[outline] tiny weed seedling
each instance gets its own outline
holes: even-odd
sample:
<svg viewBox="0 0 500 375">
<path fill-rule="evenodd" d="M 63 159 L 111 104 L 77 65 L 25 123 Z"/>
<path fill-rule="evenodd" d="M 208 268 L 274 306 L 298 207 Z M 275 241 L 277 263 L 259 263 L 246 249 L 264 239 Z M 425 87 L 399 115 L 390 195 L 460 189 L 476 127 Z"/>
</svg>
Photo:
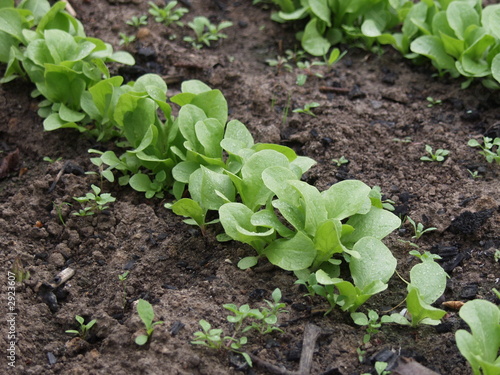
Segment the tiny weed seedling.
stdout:
<svg viewBox="0 0 500 375">
<path fill-rule="evenodd" d="M 499 262 L 500 258 L 500 250 L 498 249 L 497 248 L 494 252 L 494 258 L 495 262 Z"/>
<path fill-rule="evenodd" d="M 58 161 L 62 160 L 62 157 L 58 157 L 57 159 L 53 159 L 47 156 L 45 156 L 44 158 L 43 156 L 43 161 L 45 161 L 52 164 L 53 163 L 57 162 Z"/>
<path fill-rule="evenodd" d="M 62 202 L 61 204 L 57 204 L 54 202 L 53 201 L 53 206 L 59 219 L 59 220 L 63 226 L 66 226 L 66 224 L 64 220 L 62 208 L 65 205 L 71 206 L 71 204 L 67 202 Z"/>
<path fill-rule="evenodd" d="M 233 304 L 225 304 L 223 307 L 234 314 L 227 316 L 227 321 L 234 324 L 233 335 L 224 337 L 222 329 L 214 328 L 205 320 L 198 321 L 203 331 L 198 331 L 194 333 L 195 339 L 191 344 L 205 346 L 214 349 L 226 349 L 242 355 L 249 366 L 253 366 L 250 356 L 241 350 L 242 346 L 248 343 L 248 338 L 242 334 L 254 330 L 261 334 L 265 334 L 276 331 L 281 332 L 283 331 L 277 327 L 278 315 L 287 311 L 283 309 L 286 305 L 280 302 L 281 298 L 281 290 L 275 289 L 272 294 L 272 301 L 265 301 L 269 308 L 264 307 L 259 309 L 255 308 L 251 309 L 248 303 L 239 307 Z"/>
<path fill-rule="evenodd" d="M 288 63 L 288 58 L 281 56 L 277 56 L 277 58 L 275 59 L 266 59 L 266 63 L 271 67 L 276 67 L 277 71 L 277 74 L 279 74 L 284 70 L 290 72 L 293 70 L 293 69 L 292 65 Z"/>
<path fill-rule="evenodd" d="M 15 258 L 15 259 L 12 266 L 11 271 L 15 276 L 15 281 L 18 282 L 22 283 L 24 280 L 28 280 L 31 276 L 29 271 L 24 269 L 22 262 L 20 258 Z"/>
<path fill-rule="evenodd" d="M 216 25 L 211 23 L 208 18 L 201 16 L 193 18 L 193 21 L 188 23 L 188 25 L 195 33 L 195 37 L 188 36 L 184 37 L 184 41 L 190 43 L 193 47 L 197 49 L 201 49 L 204 45 L 210 47 L 211 43 L 219 40 L 227 38 L 227 35 L 221 32 L 224 29 L 232 26 L 234 24 L 228 21 L 224 21 Z"/>
<path fill-rule="evenodd" d="M 388 365 L 388 363 L 386 362 L 377 361 L 374 366 L 377 375 L 387 375 L 391 374 L 391 371 L 387 371 L 386 369 Z M 372 375 L 369 373 L 364 373 L 361 375 Z"/>
<path fill-rule="evenodd" d="M 473 179 L 475 179 L 482 178 L 482 177 L 477 170 L 473 171 L 472 171 L 469 169 L 467 169 L 468 172 Z"/>
<path fill-rule="evenodd" d="M 428 101 L 427 107 L 432 108 L 433 106 L 440 105 L 442 104 L 442 100 L 432 98 L 430 96 L 425 99 Z"/>
<path fill-rule="evenodd" d="M 424 229 L 424 227 L 422 223 L 420 223 L 416 224 L 414 220 L 409 217 L 407 217 L 407 221 L 411 224 L 414 230 L 414 235 L 411 237 L 416 240 L 417 240 L 425 233 L 436 230 L 438 229 L 434 227 L 432 227 Z"/>
<path fill-rule="evenodd" d="M 425 147 L 425 151 L 430 155 L 428 156 L 424 156 L 419 159 L 422 161 L 428 161 L 432 162 L 435 161 L 439 162 L 443 162 L 445 159 L 449 154 L 449 150 L 443 149 L 437 149 L 435 153 L 433 153 L 433 149 L 430 145 L 426 145 Z"/>
<path fill-rule="evenodd" d="M 468 141 L 468 146 L 473 147 L 478 147 L 482 150 L 478 153 L 483 155 L 489 164 L 490 163 L 495 162 L 496 164 L 500 164 L 500 137 L 493 139 L 489 137 L 483 137 L 483 144 L 479 143 L 476 139 L 472 139 Z"/>
<path fill-rule="evenodd" d="M 120 36 L 119 45 L 127 46 L 129 45 L 136 40 L 136 36 L 134 35 L 129 35 L 120 32 L 119 35 Z"/>
<path fill-rule="evenodd" d="M 140 299 L 137 304 L 137 311 L 140 318 L 145 326 L 146 334 L 137 336 L 135 339 L 135 343 L 138 345 L 144 345 L 148 342 L 152 335 L 156 326 L 164 323 L 160 321 L 153 323 L 154 317 L 154 311 L 152 306 L 147 300 Z"/>
<path fill-rule="evenodd" d="M 347 159 L 343 156 L 342 156 L 338 159 L 332 159 L 332 162 L 338 167 L 339 167 L 345 164 L 349 163 L 349 160 Z"/>
<path fill-rule="evenodd" d="M 369 310 L 367 314 L 361 312 L 357 312 L 351 313 L 351 317 L 354 323 L 361 326 L 366 326 L 366 333 L 363 337 L 363 344 L 368 343 L 371 339 L 372 335 L 378 333 L 381 326 L 379 314 L 373 310 Z"/>
<path fill-rule="evenodd" d="M 126 21 L 126 24 L 137 28 L 148 25 L 147 16 L 148 15 L 142 15 L 140 16 L 134 16 L 130 19 Z"/>
<path fill-rule="evenodd" d="M 311 116 L 316 117 L 316 116 L 312 111 L 313 108 L 316 108 L 320 106 L 320 104 L 316 102 L 312 102 L 304 105 L 304 108 L 297 108 L 292 111 L 295 113 L 302 113 L 307 114 Z"/>
<path fill-rule="evenodd" d="M 129 271 L 126 271 L 122 274 L 118 275 L 118 278 L 119 280 L 122 285 L 123 292 L 122 295 L 122 303 L 123 309 L 125 309 L 127 301 L 126 281 L 127 281 L 129 275 Z"/>
<path fill-rule="evenodd" d="M 95 319 L 90 321 L 89 323 L 85 324 L 84 319 L 84 318 L 76 314 L 75 318 L 76 320 L 79 324 L 78 330 L 67 330 L 65 331 L 66 333 L 79 335 L 79 337 L 85 340 L 90 330 L 94 325 L 97 321 Z"/>
<path fill-rule="evenodd" d="M 182 7 L 174 9 L 178 3 L 177 1 L 171 1 L 163 8 L 161 8 L 154 3 L 153 2 L 149 2 L 150 7 L 148 11 L 154 17 L 155 21 L 159 23 L 163 23 L 165 26 L 169 26 L 174 23 L 179 26 L 185 25 L 179 20 L 186 14 L 190 11 L 186 8 Z"/>
<path fill-rule="evenodd" d="M 80 203 L 80 204 L 85 207 L 76 212 L 72 215 L 81 216 L 89 216 L 94 215 L 97 211 L 102 211 L 108 208 L 107 204 L 114 202 L 117 199 L 109 193 L 105 193 L 101 194 L 101 189 L 94 185 L 90 185 L 94 193 L 88 193 L 82 197 L 74 197 L 73 199 Z"/>
</svg>

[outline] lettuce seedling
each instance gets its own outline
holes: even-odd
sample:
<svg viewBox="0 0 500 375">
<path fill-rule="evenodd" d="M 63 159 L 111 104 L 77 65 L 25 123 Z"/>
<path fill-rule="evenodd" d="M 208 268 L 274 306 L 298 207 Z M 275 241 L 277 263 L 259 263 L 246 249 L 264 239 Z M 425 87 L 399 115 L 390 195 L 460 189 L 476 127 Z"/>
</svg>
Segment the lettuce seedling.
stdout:
<svg viewBox="0 0 500 375">
<path fill-rule="evenodd" d="M 471 332 L 462 329 L 457 331 L 455 335 L 457 346 L 461 353 L 468 361 L 473 371 L 474 375 L 495 375 L 500 373 L 500 357 L 498 354 L 500 347 L 500 311 L 499 307 L 489 301 L 481 300 L 473 300 L 466 303 L 461 308 L 459 312 L 460 317 L 469 325 Z"/>
<path fill-rule="evenodd" d="M 177 1 L 169 1 L 165 7 L 161 8 L 153 2 L 149 2 L 150 9 L 148 11 L 151 15 L 155 17 L 155 22 L 162 23 L 166 26 L 170 26 L 173 22 L 179 26 L 183 26 L 183 24 L 180 20 L 184 15 L 190 11 L 186 8 L 182 7 L 174 9 L 178 3 Z"/>
<path fill-rule="evenodd" d="M 419 159 L 422 161 L 427 161 L 434 162 L 432 161 L 440 162 L 444 161 L 446 157 L 449 153 L 449 150 L 441 149 L 437 149 L 435 153 L 434 153 L 432 148 L 429 144 L 425 146 L 425 151 L 427 152 L 429 156 L 423 156 Z"/>
<path fill-rule="evenodd" d="M 85 340 L 87 337 L 88 333 L 93 326 L 94 326 L 97 321 L 96 319 L 92 320 L 86 324 L 84 318 L 76 314 L 75 318 L 76 320 L 79 324 L 78 330 L 67 330 L 64 332 L 71 334 L 75 334 L 79 336 L 81 338 Z"/>
<path fill-rule="evenodd" d="M 216 41 L 227 38 L 227 35 L 220 31 L 224 29 L 232 26 L 234 24 L 228 21 L 224 21 L 216 25 L 212 24 L 209 19 L 203 16 L 198 16 L 193 19 L 193 21 L 188 23 L 188 25 L 195 33 L 196 37 L 192 37 L 188 36 L 184 37 L 184 41 L 190 43 L 193 47 L 197 49 L 201 49 L 205 45 L 209 47 L 212 41 Z"/>
<path fill-rule="evenodd" d="M 153 324 L 154 316 L 154 311 L 152 306 L 147 300 L 139 299 L 137 306 L 137 311 L 141 320 L 145 326 L 146 334 L 137 336 L 135 339 L 135 343 L 138 345 L 145 345 L 151 337 L 153 333 L 156 326 L 164 323 L 162 321 L 158 321 Z"/>
<path fill-rule="evenodd" d="M 418 257 L 422 262 L 414 266 L 410 272 L 410 282 L 407 286 L 408 294 L 406 298 L 407 314 L 399 314 L 395 313 L 389 316 L 383 316 L 380 320 L 384 323 L 392 322 L 404 325 L 409 325 L 416 328 L 419 324 L 437 325 L 446 312 L 443 310 L 435 308 L 431 305 L 443 294 L 446 287 L 446 282 L 447 274 L 439 264 L 434 261 L 437 256 L 427 252 L 421 254 L 415 250 L 410 253 Z"/>
</svg>

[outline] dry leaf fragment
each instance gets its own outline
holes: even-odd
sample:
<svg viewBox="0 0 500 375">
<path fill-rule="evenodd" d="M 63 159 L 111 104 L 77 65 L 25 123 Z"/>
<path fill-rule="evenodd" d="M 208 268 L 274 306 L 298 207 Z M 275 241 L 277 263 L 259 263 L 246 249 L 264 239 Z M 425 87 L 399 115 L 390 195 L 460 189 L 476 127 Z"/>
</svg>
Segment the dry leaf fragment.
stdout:
<svg viewBox="0 0 500 375">
<path fill-rule="evenodd" d="M 10 173 L 18 168 L 20 161 L 19 153 L 19 149 L 14 150 L 16 151 L 11 152 L 5 156 L 0 165 L 0 178 L 2 178 L 6 177 Z"/>
</svg>

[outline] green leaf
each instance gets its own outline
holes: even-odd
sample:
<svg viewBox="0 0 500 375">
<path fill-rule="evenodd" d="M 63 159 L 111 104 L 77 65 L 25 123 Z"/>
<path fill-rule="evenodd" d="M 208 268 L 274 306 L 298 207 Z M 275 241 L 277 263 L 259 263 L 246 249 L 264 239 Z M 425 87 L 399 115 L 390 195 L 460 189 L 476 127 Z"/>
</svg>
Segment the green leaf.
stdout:
<svg viewBox="0 0 500 375">
<path fill-rule="evenodd" d="M 461 353 L 469 362 L 473 370 L 474 374 L 484 373 L 486 375 L 492 375 L 500 373 L 500 358 L 497 353 L 500 347 L 500 310 L 497 306 L 490 302 L 485 300 L 474 300 L 468 302 L 460 309 L 459 314 L 462 319 L 470 326 L 471 333 L 464 330 L 458 330 L 455 336 L 457 346 Z M 483 371 L 480 371 L 481 367 Z"/>
<path fill-rule="evenodd" d="M 332 26 L 331 25 L 331 13 L 327 0 L 309 0 L 309 5 L 313 14 L 324 22 L 325 22 L 328 27 Z"/>
<path fill-rule="evenodd" d="M 228 109 L 227 102 L 220 90 L 212 90 L 207 92 L 203 92 L 194 97 L 190 104 L 196 106 L 204 111 L 207 118 L 214 118 L 218 120 L 223 127 L 226 124 L 228 115 Z"/>
<path fill-rule="evenodd" d="M 140 335 L 135 338 L 135 342 L 137 345 L 141 345 L 141 346 L 146 344 L 149 338 L 149 336 L 145 335 Z"/>
<path fill-rule="evenodd" d="M 244 270 L 250 268 L 254 266 L 258 263 L 258 257 L 244 257 L 246 258 L 242 258 L 238 263 L 238 268 Z"/>
<path fill-rule="evenodd" d="M 189 191 L 193 199 L 199 203 L 201 207 L 205 209 L 216 210 L 219 208 L 228 201 L 235 201 L 235 189 L 231 180 L 227 175 L 213 171 L 203 166 L 202 166 L 190 175 L 189 182 Z M 225 198 L 220 197 L 222 193 Z"/>
<path fill-rule="evenodd" d="M 357 214 L 350 217 L 346 224 L 350 225 L 354 228 L 353 232 L 342 237 L 343 243 L 347 244 L 354 243 L 366 236 L 374 237 L 378 239 L 382 239 L 396 229 L 401 225 L 401 220 L 395 215 L 388 211 L 372 206 L 371 210 L 366 214 Z"/>
<path fill-rule="evenodd" d="M 151 180 L 148 175 L 140 173 L 138 173 L 130 177 L 129 181 L 129 185 L 135 190 L 141 192 L 146 192 L 151 190 L 152 181 Z"/>
<path fill-rule="evenodd" d="M 359 252 L 360 258 L 352 257 L 350 261 L 349 266 L 354 283 L 357 287 L 363 291 L 373 283 L 380 280 L 385 285 L 395 272 L 397 262 L 391 252 L 379 239 L 371 237 L 365 237 L 357 241 L 352 250 Z"/>
<path fill-rule="evenodd" d="M 411 315 L 411 324 L 414 328 L 419 324 L 424 324 L 435 325 L 439 324 L 439 320 L 446 314 L 446 311 L 439 309 L 435 308 L 428 304 L 421 298 L 420 293 L 418 288 L 409 286 L 409 291 L 407 297 L 407 305 L 408 311 Z"/>
<path fill-rule="evenodd" d="M 251 223 L 256 226 L 264 227 L 268 228 L 272 228 L 282 236 L 288 238 L 294 236 L 295 232 L 286 227 L 278 218 L 274 212 L 274 210 L 268 209 L 264 209 L 254 213 L 251 218 Z"/>
<path fill-rule="evenodd" d="M 340 220 L 330 219 L 318 226 L 316 233 L 313 238 L 314 244 L 318 252 L 313 265 L 313 268 L 317 268 L 324 262 L 330 259 L 334 253 L 343 253 L 345 249 L 341 242 L 340 238 L 342 231 L 342 225 Z"/>
<path fill-rule="evenodd" d="M 456 35 L 459 39 L 464 39 L 465 29 L 471 25 L 479 25 L 479 16 L 472 5 L 470 3 L 463 1 L 453 1 L 448 7 L 446 11 L 447 19 L 450 26 L 454 31 Z"/>
<path fill-rule="evenodd" d="M 410 272 L 410 286 L 418 288 L 421 297 L 424 302 L 431 304 L 437 300 L 444 292 L 446 287 L 446 274 L 442 267 L 437 263 L 431 260 L 427 260 L 414 266 Z"/>
<path fill-rule="evenodd" d="M 431 35 L 425 35 L 419 37 L 412 42 L 410 46 L 411 51 L 425 56 L 432 60 L 435 64 L 438 69 L 443 69 L 448 71 L 452 74 L 456 74 L 455 62 L 454 62 L 453 58 L 446 54 L 443 43 L 439 37 Z"/>
<path fill-rule="evenodd" d="M 154 313 L 152 305 L 147 301 L 140 298 L 137 304 L 137 311 L 139 315 L 147 330 L 151 328 L 154 317 Z"/>
<path fill-rule="evenodd" d="M 237 120 L 232 120 L 228 122 L 226 128 L 224 138 L 221 142 L 221 146 L 230 154 L 238 154 L 241 149 L 251 148 L 254 144 L 254 140 L 251 134 L 247 128 L 244 124 Z"/>
<path fill-rule="evenodd" d="M 493 77 L 496 81 L 500 83 L 500 54 L 497 54 L 493 59 L 491 65 L 491 73 Z"/>
<path fill-rule="evenodd" d="M 213 118 L 209 118 L 202 121 L 198 121 L 195 125 L 195 133 L 199 143 L 203 146 L 204 152 L 203 154 L 209 157 L 222 159 L 222 148 L 220 145 L 221 140 L 223 139 L 224 133 L 224 125 L 220 123 L 217 119 Z"/>
<path fill-rule="evenodd" d="M 326 55 L 331 45 L 327 39 L 323 37 L 321 32 L 319 30 L 320 26 L 318 24 L 319 20 L 316 18 L 314 18 L 309 21 L 304 30 L 301 41 L 304 50 L 314 56 L 322 56 Z"/>
<path fill-rule="evenodd" d="M 204 225 L 205 217 L 205 211 L 201 207 L 199 203 L 191 199 L 183 198 L 173 203 L 170 207 L 175 214 L 178 215 L 192 218 L 200 227 Z"/>
<path fill-rule="evenodd" d="M 204 83 L 198 80 L 186 80 L 188 81 L 183 81 L 181 84 L 181 89 L 182 93 L 191 93 L 197 95 L 202 93 L 211 91 L 210 87 Z"/>
<path fill-rule="evenodd" d="M 68 122 L 77 122 L 81 121 L 85 117 L 85 113 L 74 111 L 70 109 L 62 103 L 61 104 L 59 111 L 59 115 L 61 119 L 62 120 Z"/>
<path fill-rule="evenodd" d="M 319 191 L 313 186 L 303 181 L 291 180 L 287 182 L 298 191 L 301 197 L 301 205 L 305 215 L 305 222 L 304 229 L 311 237 L 315 235 L 317 229 L 327 218 L 327 213 L 323 197 Z"/>
<path fill-rule="evenodd" d="M 322 192 L 328 213 L 328 217 L 341 220 L 357 213 L 367 213 L 370 209 L 371 205 L 369 197 L 368 197 L 371 190 L 369 186 L 360 181 L 354 180 L 345 180 L 332 185 L 327 191 Z"/>
<path fill-rule="evenodd" d="M 312 241 L 307 235 L 302 232 L 297 232 L 295 236 L 290 239 L 279 239 L 272 242 L 266 248 L 263 253 L 269 260 L 273 264 L 287 271 L 301 270 L 309 267 L 312 263 L 316 255 L 316 250 Z"/>
</svg>

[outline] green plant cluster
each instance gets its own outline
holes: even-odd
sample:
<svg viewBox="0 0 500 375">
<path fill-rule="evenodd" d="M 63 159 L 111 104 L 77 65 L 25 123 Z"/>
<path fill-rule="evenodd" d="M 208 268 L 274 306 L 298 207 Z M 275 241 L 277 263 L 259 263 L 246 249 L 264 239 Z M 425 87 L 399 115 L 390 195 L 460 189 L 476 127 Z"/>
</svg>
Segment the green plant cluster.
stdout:
<svg viewBox="0 0 500 375">
<path fill-rule="evenodd" d="M 308 20 L 305 29 L 296 34 L 305 51 L 316 56 L 325 56 L 332 45 L 342 42 L 360 42 L 369 48 L 379 44 L 391 45 L 406 57 L 418 61 L 428 58 L 441 74 L 448 73 L 453 77 L 463 76 L 468 78 L 464 85 L 469 85 L 473 78 L 483 78 L 483 85 L 492 88 L 500 89 L 500 8 L 500 4 L 489 5 L 483 8 L 481 0 L 424 0 L 420 1 L 398 0 L 273 0 L 282 9 L 272 16 L 275 21 L 284 22 L 304 19 Z"/>
<path fill-rule="evenodd" d="M 0 62 L 8 64 L 1 82 L 5 83 L 19 76 L 26 76 L 37 86 L 31 96 L 45 98 L 39 104 L 39 115 L 44 118 L 44 126 L 47 131 L 62 128 L 75 128 L 83 132 L 87 131 L 101 140 L 108 139 L 121 133 L 112 121 L 109 112 L 113 99 L 113 89 L 119 90 L 123 80 L 120 76 L 111 78 L 105 63 L 112 61 L 133 65 L 135 61 L 129 53 L 119 51 L 115 53 L 111 45 L 95 38 L 86 37 L 81 23 L 64 11 L 66 3 L 58 2 L 51 7 L 46 0 L 24 0 L 15 9 L 13 0 L 0 2 Z M 131 87 L 126 87 L 122 90 L 131 91 Z"/>
</svg>

